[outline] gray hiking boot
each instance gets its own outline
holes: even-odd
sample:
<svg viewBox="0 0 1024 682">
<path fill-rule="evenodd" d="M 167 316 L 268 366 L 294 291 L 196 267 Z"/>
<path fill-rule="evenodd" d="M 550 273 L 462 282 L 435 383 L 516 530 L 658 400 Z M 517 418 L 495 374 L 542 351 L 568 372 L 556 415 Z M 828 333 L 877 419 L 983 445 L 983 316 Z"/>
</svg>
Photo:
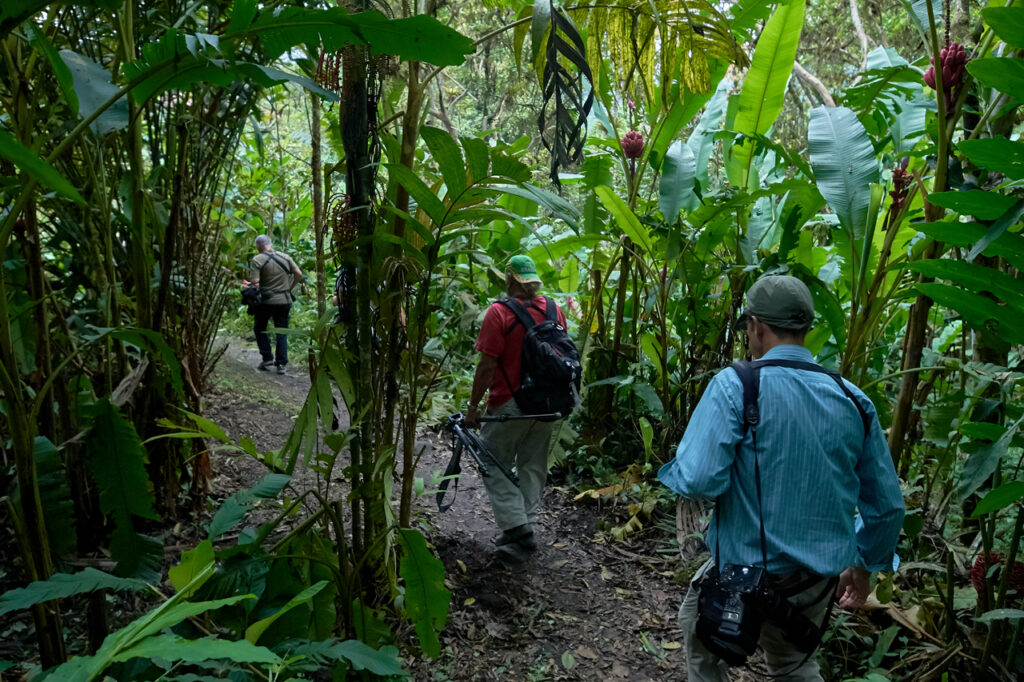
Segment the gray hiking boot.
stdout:
<svg viewBox="0 0 1024 682">
<path fill-rule="evenodd" d="M 277 367 L 276 371 L 278 375 L 282 375 L 286 374 L 286 370 L 284 365 L 277 365 Z"/>
<path fill-rule="evenodd" d="M 494 555 L 495 560 L 508 566 L 518 566 L 526 563 L 529 558 L 530 553 L 517 542 L 510 542 L 496 548 Z"/>
<path fill-rule="evenodd" d="M 273 360 L 263 360 L 256 368 L 261 371 L 269 371 L 274 365 Z"/>
</svg>

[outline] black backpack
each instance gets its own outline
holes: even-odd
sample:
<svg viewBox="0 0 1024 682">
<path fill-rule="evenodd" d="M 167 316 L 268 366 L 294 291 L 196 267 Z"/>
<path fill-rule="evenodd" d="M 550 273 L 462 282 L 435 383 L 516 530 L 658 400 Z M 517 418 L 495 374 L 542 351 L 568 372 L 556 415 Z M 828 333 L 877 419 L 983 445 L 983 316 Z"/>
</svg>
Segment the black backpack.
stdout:
<svg viewBox="0 0 1024 682">
<path fill-rule="evenodd" d="M 551 298 L 545 297 L 546 305 L 545 320 L 537 324 L 524 304 L 513 298 L 499 299 L 499 303 L 510 309 L 526 330 L 522 347 L 521 378 L 520 390 L 514 392 L 513 396 L 519 409 L 526 415 L 538 414 L 551 415 L 540 420 L 551 421 L 570 415 L 578 405 L 582 373 L 579 350 L 568 336 L 567 331 L 558 321 L 556 304 Z M 506 382 L 512 387 L 502 366 Z"/>
</svg>

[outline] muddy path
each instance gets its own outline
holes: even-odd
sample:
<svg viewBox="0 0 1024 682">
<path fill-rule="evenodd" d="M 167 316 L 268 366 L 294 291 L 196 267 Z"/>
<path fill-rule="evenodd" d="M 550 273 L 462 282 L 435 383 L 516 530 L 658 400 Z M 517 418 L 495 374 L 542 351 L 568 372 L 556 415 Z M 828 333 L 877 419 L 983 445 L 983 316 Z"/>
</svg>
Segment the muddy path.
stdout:
<svg viewBox="0 0 1024 682">
<path fill-rule="evenodd" d="M 636 681 L 684 679 L 685 660 L 676 618 L 683 588 L 674 580 L 678 567 L 668 528 L 653 525 L 619 543 L 597 527 L 601 518 L 615 521 L 625 510 L 572 501 L 574 492 L 560 485 L 563 472 L 552 472 L 537 530 L 538 551 L 522 566 L 506 567 L 493 561 L 493 538 L 498 534 L 483 487 L 475 471 L 470 470 L 462 476 L 457 500 L 449 511 L 440 515 L 431 495 L 417 499 L 417 520 L 446 566 L 446 583 L 452 594 L 449 622 L 442 635 L 443 654 L 436 661 L 414 656 L 406 660 L 414 679 L 439 682 L 451 680 L 615 680 Z M 289 434 L 310 385 L 302 358 L 295 357 L 284 376 L 256 370 L 259 359 L 254 343 L 229 338 L 229 347 L 215 370 L 212 389 L 206 397 L 205 414 L 233 438 L 251 437 L 261 451 L 279 448 Z M 214 463 L 213 497 L 215 501 L 258 482 L 267 469 L 249 457 L 218 456 Z M 450 456 L 450 444 L 428 427 L 419 442 L 427 446 L 417 472 L 427 481 L 443 470 Z M 313 485 L 312 474 L 297 470 L 293 486 Z"/>
</svg>

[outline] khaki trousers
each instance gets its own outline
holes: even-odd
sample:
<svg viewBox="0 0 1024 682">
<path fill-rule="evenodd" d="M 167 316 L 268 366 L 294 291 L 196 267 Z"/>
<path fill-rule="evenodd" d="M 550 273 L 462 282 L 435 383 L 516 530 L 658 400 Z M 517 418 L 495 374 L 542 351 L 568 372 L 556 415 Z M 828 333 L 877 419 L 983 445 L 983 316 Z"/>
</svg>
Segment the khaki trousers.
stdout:
<svg viewBox="0 0 1024 682">
<path fill-rule="evenodd" d="M 727 682 L 729 678 L 727 665 L 706 649 L 696 635 L 698 603 L 698 584 L 707 570 L 713 566 L 713 560 L 709 560 L 696 572 L 678 614 L 687 652 L 687 682 Z M 788 673 L 773 679 L 785 682 L 819 682 L 823 681 L 819 666 L 812 655 L 803 665 L 787 673 L 806 656 L 785 640 L 780 629 L 770 622 L 765 622 L 762 627 L 759 645 L 764 652 L 769 674 Z M 820 624 L 826 612 L 832 592 L 823 597 L 822 593 L 829 580 L 824 578 L 803 591 L 787 598 L 797 607 L 802 607 L 803 614 L 816 624 Z"/>
<path fill-rule="evenodd" d="M 504 422 L 487 422 L 482 424 L 480 434 L 491 453 L 507 468 L 516 467 L 520 483 L 518 488 L 496 467 L 490 467 L 488 476 L 482 479 L 491 503 L 497 525 L 503 530 L 511 529 L 528 523 L 532 525 L 537 522 L 542 492 L 546 481 L 548 454 L 554 422 L 541 422 L 534 420 L 511 420 Z M 514 399 L 510 399 L 499 407 L 487 409 L 486 416 L 522 415 Z"/>
</svg>

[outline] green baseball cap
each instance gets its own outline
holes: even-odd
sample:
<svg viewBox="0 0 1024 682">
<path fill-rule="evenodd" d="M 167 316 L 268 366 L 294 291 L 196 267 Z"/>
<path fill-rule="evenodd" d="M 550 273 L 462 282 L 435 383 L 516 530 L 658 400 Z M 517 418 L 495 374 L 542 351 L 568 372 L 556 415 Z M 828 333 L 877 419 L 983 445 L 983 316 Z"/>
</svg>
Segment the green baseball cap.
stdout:
<svg viewBox="0 0 1024 682">
<path fill-rule="evenodd" d="M 751 286 L 746 296 L 747 303 L 740 313 L 736 326 L 743 326 L 752 315 L 762 322 L 778 328 L 794 330 L 808 330 L 814 321 L 814 305 L 812 296 L 807 286 L 796 277 L 779 275 L 770 275 L 762 277 Z"/>
<path fill-rule="evenodd" d="M 525 255 L 517 255 L 512 257 L 509 261 L 507 269 L 508 273 L 512 275 L 515 280 L 523 284 L 535 282 L 540 283 L 541 281 L 537 274 L 536 267 L 532 259 Z"/>
</svg>

